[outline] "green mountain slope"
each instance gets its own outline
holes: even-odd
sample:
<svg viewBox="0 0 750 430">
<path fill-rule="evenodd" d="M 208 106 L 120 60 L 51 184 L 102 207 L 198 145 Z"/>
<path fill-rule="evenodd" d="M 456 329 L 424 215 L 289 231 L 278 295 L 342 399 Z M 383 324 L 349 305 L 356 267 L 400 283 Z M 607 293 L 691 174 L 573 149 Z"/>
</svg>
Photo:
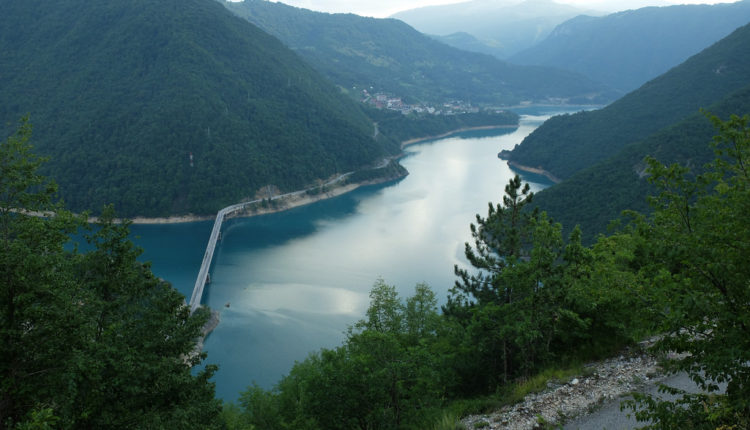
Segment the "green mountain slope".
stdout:
<svg viewBox="0 0 750 430">
<path fill-rule="evenodd" d="M 491 56 L 463 51 L 446 45 L 420 33 L 399 20 L 366 18 L 348 14 L 332 14 L 320 13 L 262 0 L 246 0 L 242 2 L 224 2 L 226 7 L 280 39 L 341 87 L 358 92 L 364 89 L 388 92 L 411 101 L 424 101 L 439 103 L 452 99 L 468 101 L 477 104 L 514 104 L 523 100 L 542 101 L 568 101 L 576 103 L 598 103 L 611 100 L 618 94 L 577 74 L 544 67 L 511 65 Z"/>
<path fill-rule="evenodd" d="M 288 190 L 374 162 L 398 147 L 373 141 L 373 124 L 359 108 L 276 39 L 235 16 L 214 0 L 134 0 L 123 2 L 7 0 L 0 3 L 0 53 L 0 132 L 7 136 L 23 113 L 30 113 L 37 152 L 52 157 L 45 173 L 56 178 L 67 205 L 75 210 L 96 209 L 112 201 L 121 214 L 151 216 L 191 212 L 207 213 L 251 195 L 269 183 Z"/>
<path fill-rule="evenodd" d="M 615 154 L 628 144 L 639 141 L 663 128 L 671 125 L 726 97 L 746 85 L 750 76 L 750 25 L 746 25 L 702 52 L 612 104 L 600 110 L 555 117 L 546 122 L 511 151 L 504 153 L 503 157 L 524 166 L 543 168 L 558 178 L 564 179 Z"/>
<path fill-rule="evenodd" d="M 626 92 L 632 91 L 647 81 L 656 77 L 729 34 L 735 29 L 750 22 L 750 1 L 746 0 L 735 3 L 710 5 L 683 5 L 667 7 L 651 7 L 626 11 L 602 17 L 579 16 L 560 25 L 542 42 L 509 58 L 510 63 L 552 66 L 577 72 Z"/>
<path fill-rule="evenodd" d="M 546 211 L 557 221 L 561 222 L 566 229 L 570 230 L 577 224 L 582 226 L 585 239 L 590 242 L 598 233 L 605 233 L 610 222 L 619 218 L 624 210 L 631 209 L 645 213 L 650 211 L 645 197 L 656 192 L 646 179 L 644 158 L 649 155 L 665 164 L 678 163 L 689 166 L 697 172 L 707 163 L 714 159 L 714 154 L 709 144 L 717 133 L 704 113 L 696 113 L 677 123 L 661 130 L 640 141 L 627 146 L 611 158 L 579 172 L 563 182 L 536 194 L 534 204 Z M 706 107 L 706 111 L 725 120 L 732 114 L 742 115 L 750 113 L 750 84 L 719 102 Z"/>
</svg>

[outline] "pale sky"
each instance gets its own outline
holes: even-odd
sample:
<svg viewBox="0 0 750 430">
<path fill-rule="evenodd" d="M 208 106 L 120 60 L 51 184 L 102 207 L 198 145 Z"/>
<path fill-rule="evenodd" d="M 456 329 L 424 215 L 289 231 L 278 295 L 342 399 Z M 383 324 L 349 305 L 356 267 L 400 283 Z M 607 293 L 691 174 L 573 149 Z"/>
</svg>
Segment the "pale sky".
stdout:
<svg viewBox="0 0 750 430">
<path fill-rule="evenodd" d="M 460 3 L 462 0 L 285 0 L 281 2 L 294 6 L 312 10 L 333 13 L 353 13 L 364 16 L 386 17 L 400 11 L 426 6 L 443 4 Z M 651 5 L 692 4 L 700 4 L 731 3 L 733 0 L 557 0 L 558 3 L 574 4 L 582 7 L 611 12 L 627 9 L 633 9 Z"/>
</svg>

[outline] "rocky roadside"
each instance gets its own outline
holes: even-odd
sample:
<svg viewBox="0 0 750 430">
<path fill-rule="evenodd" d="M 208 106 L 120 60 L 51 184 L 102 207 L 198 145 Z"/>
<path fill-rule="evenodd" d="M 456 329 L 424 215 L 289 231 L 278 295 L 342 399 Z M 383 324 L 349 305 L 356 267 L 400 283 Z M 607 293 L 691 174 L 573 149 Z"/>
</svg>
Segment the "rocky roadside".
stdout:
<svg viewBox="0 0 750 430">
<path fill-rule="evenodd" d="M 637 391 L 661 378 L 661 371 L 656 358 L 644 352 L 644 348 L 633 348 L 625 351 L 618 357 L 587 365 L 583 374 L 564 382 L 548 382 L 548 388 L 543 392 L 529 395 L 521 402 L 490 414 L 468 416 L 460 421 L 469 429 L 498 429 L 521 430 L 537 428 L 541 420 L 550 424 L 561 424 L 574 418 L 587 414 L 601 406 L 634 391 Z"/>
</svg>

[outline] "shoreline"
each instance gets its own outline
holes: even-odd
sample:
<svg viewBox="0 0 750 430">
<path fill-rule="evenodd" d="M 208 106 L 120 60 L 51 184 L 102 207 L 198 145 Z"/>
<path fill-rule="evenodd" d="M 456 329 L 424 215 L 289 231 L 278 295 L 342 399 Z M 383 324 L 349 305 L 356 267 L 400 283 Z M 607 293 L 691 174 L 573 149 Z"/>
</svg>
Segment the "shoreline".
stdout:
<svg viewBox="0 0 750 430">
<path fill-rule="evenodd" d="M 231 217 L 249 217 L 280 212 L 342 195 L 355 190 L 363 186 L 374 185 L 399 179 L 407 175 L 400 176 L 390 176 L 374 180 L 346 184 L 339 186 L 334 186 L 324 192 L 313 194 L 306 193 L 307 189 L 290 192 L 287 197 L 273 199 L 274 207 L 260 207 L 250 211 L 244 211 Z M 197 222 L 214 220 L 217 215 L 201 215 L 188 214 L 165 217 L 135 217 L 129 220 L 134 224 L 144 225 L 171 224 Z M 401 142 L 401 148 L 425 141 L 442 138 L 455 134 L 467 131 L 509 128 L 517 128 L 519 124 L 514 125 L 496 125 L 469 127 L 464 127 L 437 135 L 410 139 Z M 395 160 L 403 156 L 403 152 L 388 159 Z M 97 217 L 90 217 L 89 222 L 95 222 Z"/>
<path fill-rule="evenodd" d="M 401 142 L 400 148 L 403 149 L 407 146 L 425 141 L 444 138 L 455 134 L 468 131 L 481 130 L 487 130 L 509 128 L 519 128 L 519 123 L 514 125 L 490 125 L 484 126 L 464 127 L 436 135 L 409 139 Z"/>
<path fill-rule="evenodd" d="M 516 162 L 512 161 L 507 161 L 509 167 L 517 169 L 523 171 L 536 174 L 541 175 L 545 177 L 554 183 L 558 184 L 563 181 L 549 172 L 541 168 L 536 168 L 522 165 Z"/>
<path fill-rule="evenodd" d="M 385 177 L 380 180 L 367 181 L 355 183 L 348 183 L 344 185 L 332 187 L 326 191 L 315 194 L 308 194 L 303 190 L 294 191 L 282 197 L 270 199 L 273 203 L 273 207 L 261 207 L 259 202 L 257 207 L 250 210 L 245 210 L 228 216 L 227 219 L 236 218 L 244 218 L 280 212 L 314 203 L 320 201 L 336 197 L 355 190 L 363 186 L 374 185 L 398 179 L 406 175 L 395 177 Z M 137 217 L 130 219 L 132 224 L 145 225 L 170 224 L 210 221 L 215 220 L 216 215 L 198 215 L 189 214 L 177 216 L 151 218 L 145 217 Z M 95 216 L 88 220 L 96 220 Z"/>
<path fill-rule="evenodd" d="M 354 183 L 348 183 L 344 185 L 333 187 L 323 192 L 312 194 L 293 192 L 287 196 L 272 200 L 274 205 L 273 207 L 258 207 L 248 210 L 243 210 L 227 216 L 227 219 L 238 218 L 247 218 L 262 215 L 276 213 L 336 197 L 355 190 L 363 186 L 380 184 L 404 177 L 405 176 L 387 177 L 377 180 Z M 213 219 L 216 217 L 211 217 L 208 219 Z"/>
</svg>

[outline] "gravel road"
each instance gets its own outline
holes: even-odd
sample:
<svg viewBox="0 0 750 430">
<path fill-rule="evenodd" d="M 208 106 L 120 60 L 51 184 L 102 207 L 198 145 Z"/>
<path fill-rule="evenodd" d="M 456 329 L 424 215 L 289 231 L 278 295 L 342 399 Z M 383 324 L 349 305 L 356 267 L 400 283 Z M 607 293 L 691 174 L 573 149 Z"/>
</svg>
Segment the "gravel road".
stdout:
<svg viewBox="0 0 750 430">
<path fill-rule="evenodd" d="M 576 420 L 567 424 L 562 428 L 566 430 L 602 430 L 600 429 L 612 430 L 633 429 L 645 425 L 646 423 L 636 421 L 630 410 L 620 411 L 620 403 L 629 397 L 617 399 L 605 405 L 591 414 L 583 416 Z M 698 392 L 699 390 L 693 381 L 688 378 L 686 373 L 680 373 L 659 381 L 663 384 L 690 392 Z M 665 399 L 675 398 L 669 394 L 658 393 L 658 384 L 652 383 L 645 387 L 641 392 L 647 392 Z"/>
</svg>

